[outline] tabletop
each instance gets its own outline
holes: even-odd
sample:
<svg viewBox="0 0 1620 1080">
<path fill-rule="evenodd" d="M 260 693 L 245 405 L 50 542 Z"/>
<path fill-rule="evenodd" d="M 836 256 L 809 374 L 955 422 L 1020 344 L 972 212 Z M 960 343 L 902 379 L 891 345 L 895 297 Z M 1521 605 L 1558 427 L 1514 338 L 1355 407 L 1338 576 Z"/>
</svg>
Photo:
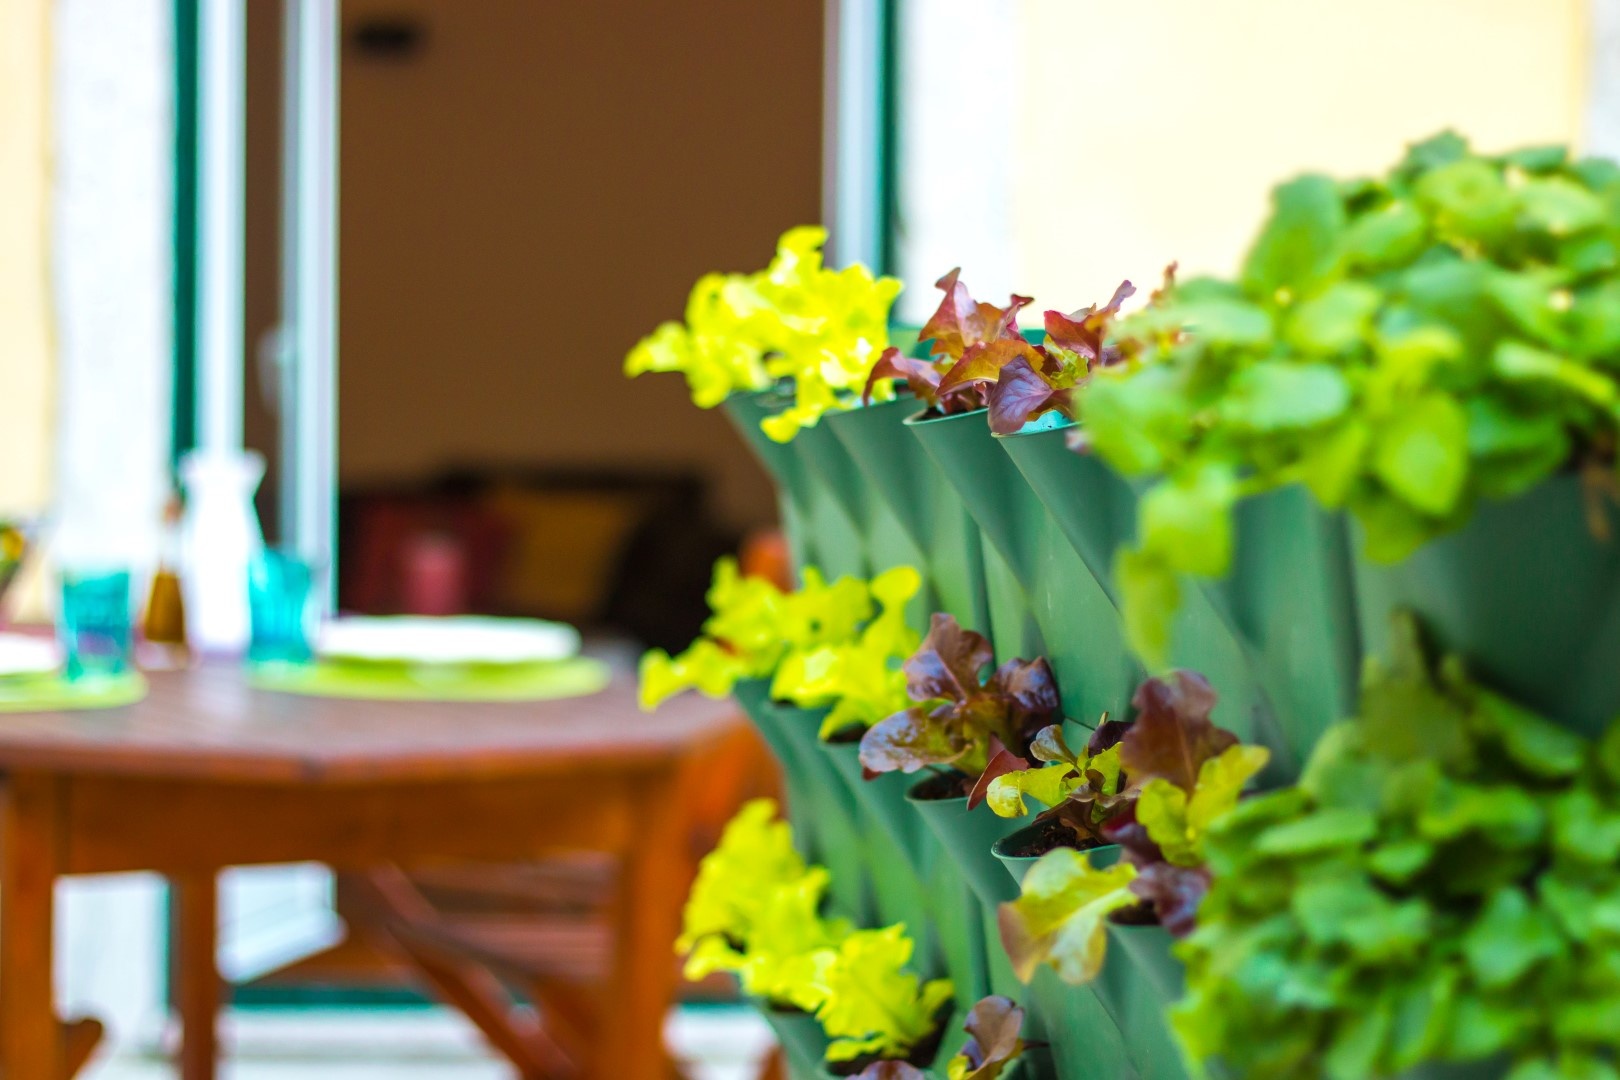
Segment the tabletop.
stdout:
<svg viewBox="0 0 1620 1080">
<path fill-rule="evenodd" d="M 637 706 L 635 670 L 621 657 L 613 657 L 611 685 L 594 695 L 531 703 L 446 703 L 344 700 L 289 695 L 250 688 L 239 665 L 205 664 L 182 671 L 149 673 L 150 694 L 134 706 L 104 710 L 0 715 L 0 771 L 29 771 L 263 783 L 332 784 L 544 775 L 590 768 L 652 766 L 722 734 L 739 722 L 735 706 L 686 693 L 649 714 Z"/>
</svg>

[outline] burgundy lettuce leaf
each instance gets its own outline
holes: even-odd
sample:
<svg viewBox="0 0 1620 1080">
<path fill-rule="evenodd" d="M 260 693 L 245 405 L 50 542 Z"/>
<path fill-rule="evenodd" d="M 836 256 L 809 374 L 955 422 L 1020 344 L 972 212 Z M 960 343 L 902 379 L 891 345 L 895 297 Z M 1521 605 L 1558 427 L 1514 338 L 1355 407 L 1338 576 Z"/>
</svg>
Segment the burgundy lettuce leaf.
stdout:
<svg viewBox="0 0 1620 1080">
<path fill-rule="evenodd" d="M 855 1080 L 927 1080 L 927 1074 L 907 1062 L 899 1060 L 880 1060 L 869 1065 L 858 1074 Z"/>
<path fill-rule="evenodd" d="M 1137 821 L 1134 804 L 1125 807 L 1105 824 L 1102 830 L 1104 840 L 1121 845 L 1125 857 L 1138 871 L 1129 888 L 1149 906 L 1160 924 L 1173 936 L 1184 937 L 1194 929 L 1197 910 L 1211 883 L 1211 875 L 1206 866 L 1189 867 L 1173 864 L 1164 859 L 1161 849 L 1149 836 L 1146 828 Z"/>
<path fill-rule="evenodd" d="M 1017 659 L 1009 660 L 996 671 L 985 688 L 987 692 L 1004 700 L 1006 713 L 1005 733 L 1015 737 L 1005 741 L 1017 749 L 1022 757 L 1027 759 L 1030 742 L 1042 730 L 1061 719 L 1061 703 L 1055 677 L 1047 660 L 1043 656 L 1031 661 Z"/>
<path fill-rule="evenodd" d="M 1211 873 L 1206 866 L 1187 867 L 1161 861 L 1138 869 L 1137 875 L 1130 885 L 1131 891 L 1151 906 L 1165 930 L 1175 937 L 1185 937 L 1195 929 L 1197 912 L 1211 884 Z"/>
<path fill-rule="evenodd" d="M 987 794 L 990 783 L 999 776 L 1031 767 L 1031 762 L 1009 751 L 998 738 L 992 735 L 990 745 L 991 750 L 987 766 L 974 783 L 968 797 L 968 807 L 971 811 L 983 802 Z"/>
<path fill-rule="evenodd" d="M 1088 739 L 1087 752 L 1092 755 L 1101 753 L 1120 743 L 1131 725 L 1128 721 L 1109 719 L 1106 712 Z"/>
<path fill-rule="evenodd" d="M 1121 760 L 1135 787 L 1153 778 L 1162 778 L 1192 794 L 1202 764 L 1239 741 L 1234 734 L 1216 726 L 1209 717 L 1217 701 L 1216 693 L 1204 677 L 1191 671 L 1174 671 L 1166 678 L 1152 678 L 1141 684 L 1132 700 L 1137 715 L 1120 742 Z"/>
<path fill-rule="evenodd" d="M 991 995 L 982 999 L 971 1008 L 964 1026 L 969 1036 L 957 1056 L 965 1060 L 966 1070 L 960 1073 L 962 1080 L 994 1080 L 1002 1075 L 1007 1066 L 1021 1054 L 1025 1046 L 1021 1036 L 1025 1012 L 1007 997 Z"/>
<path fill-rule="evenodd" d="M 1010 753 L 1023 769 L 1030 764 L 1030 743 L 1042 729 L 1061 722 L 1061 702 L 1050 666 L 1042 657 L 1033 661 L 1009 660 L 983 681 L 981 673 L 993 660 L 992 646 L 982 635 L 962 627 L 952 615 L 934 614 L 927 636 L 903 666 L 910 698 L 918 704 L 873 726 L 861 740 L 862 767 L 872 772 L 915 771 L 927 765 L 954 765 L 977 779 L 1000 749 Z"/>
<path fill-rule="evenodd" d="M 940 382 L 940 394 L 944 395 L 960 391 L 978 384 L 980 388 L 999 381 L 1003 368 L 1016 360 L 1035 367 L 1045 367 L 1046 361 L 1045 354 L 1020 336 L 972 345 L 944 375 Z"/>
<path fill-rule="evenodd" d="M 983 635 L 962 627 L 950 614 L 936 613 L 931 617 L 929 630 L 917 651 L 903 664 L 909 696 L 916 702 L 925 702 L 938 697 L 963 701 L 980 688 L 980 673 L 994 658 L 993 646 Z"/>
<path fill-rule="evenodd" d="M 931 353 L 936 356 L 945 355 L 957 361 L 973 346 L 1005 338 L 1020 337 L 1017 325 L 1017 312 L 1032 302 L 1032 298 L 1013 295 L 1007 307 L 999 308 L 986 302 L 977 302 L 973 300 L 965 284 L 960 281 L 960 268 L 952 270 L 935 284 L 945 293 L 939 307 L 919 333 L 919 339 L 932 342 Z"/>
<path fill-rule="evenodd" d="M 1100 307 L 1096 305 L 1066 315 L 1055 310 L 1047 311 L 1044 318 L 1047 335 L 1054 344 L 1079 356 L 1085 361 L 1088 369 L 1111 361 L 1107 356 L 1105 341 L 1112 324 L 1125 300 L 1135 294 L 1136 289 L 1127 279 L 1119 285 L 1108 303 Z M 1112 359 L 1117 359 L 1117 351 Z"/>
<path fill-rule="evenodd" d="M 933 407 L 938 404 L 938 390 L 941 374 L 935 364 L 927 360 L 905 356 L 897 347 L 890 347 L 883 352 L 869 374 L 862 396 L 863 404 L 870 405 L 874 388 L 883 380 L 904 379 L 913 394 L 928 406 Z"/>
<path fill-rule="evenodd" d="M 1139 868 L 1163 861 L 1163 856 L 1158 844 L 1151 839 L 1146 828 L 1137 820 L 1135 802 L 1124 804 L 1101 828 L 1100 835 L 1107 842 L 1119 845 L 1127 858 Z"/>
<path fill-rule="evenodd" d="M 965 755 L 970 747 L 959 725 L 949 722 L 949 717 L 937 717 L 927 708 L 918 706 L 891 716 L 873 726 L 862 736 L 859 753 L 864 775 L 869 779 L 877 775 L 895 771 L 914 773 L 927 766 L 953 764 Z"/>
<path fill-rule="evenodd" d="M 1028 359 L 1018 355 L 1001 368 L 997 379 L 984 390 L 988 410 L 989 426 L 997 434 L 1012 434 L 1021 429 L 1026 423 L 1055 408 L 1067 415 L 1073 415 L 1073 389 L 1059 389 L 1031 365 Z"/>
</svg>

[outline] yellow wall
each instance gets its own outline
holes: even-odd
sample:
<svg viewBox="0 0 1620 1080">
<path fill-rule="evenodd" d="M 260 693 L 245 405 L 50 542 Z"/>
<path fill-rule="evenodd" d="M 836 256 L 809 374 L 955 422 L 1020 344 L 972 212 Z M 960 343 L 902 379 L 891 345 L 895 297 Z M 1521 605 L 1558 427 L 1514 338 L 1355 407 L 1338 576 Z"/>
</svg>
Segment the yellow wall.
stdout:
<svg viewBox="0 0 1620 1080">
<path fill-rule="evenodd" d="M 0 514 L 39 511 L 49 497 L 50 447 L 54 416 L 47 250 L 48 142 L 46 86 L 48 75 L 47 0 L 0 0 Z"/>
<path fill-rule="evenodd" d="M 1042 303 L 1067 309 L 1103 299 L 1122 276 L 1151 283 L 1166 262 L 1177 258 L 1187 272 L 1232 270 L 1264 213 L 1271 185 L 1306 169 L 1351 175 L 1384 169 L 1407 143 L 1452 125 L 1485 149 L 1578 139 L 1587 88 L 1585 0 L 1087 0 L 1022 0 L 1019 144 L 1031 157 L 1012 179 L 1020 286 Z"/>
</svg>

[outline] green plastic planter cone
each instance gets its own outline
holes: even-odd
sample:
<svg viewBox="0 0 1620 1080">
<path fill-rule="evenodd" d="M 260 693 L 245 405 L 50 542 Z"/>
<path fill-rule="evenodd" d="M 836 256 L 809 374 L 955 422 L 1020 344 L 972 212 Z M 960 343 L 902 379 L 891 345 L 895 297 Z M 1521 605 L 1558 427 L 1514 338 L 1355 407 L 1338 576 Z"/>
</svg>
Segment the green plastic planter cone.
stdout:
<svg viewBox="0 0 1620 1080">
<path fill-rule="evenodd" d="M 1136 1080 L 1139 1075 L 1128 1053 L 1124 1035 L 1091 988 L 1071 986 L 1063 981 L 1049 967 L 1041 966 L 1025 991 L 1031 1017 L 1048 1046 L 1035 1056 L 1037 1063 L 1044 1056 L 1051 1075 L 1063 1080 L 1113 1079 Z"/>
<path fill-rule="evenodd" d="M 801 734 L 807 730 L 813 740 L 825 710 L 806 710 L 770 701 L 767 683 L 754 679 L 736 686 L 733 694 L 783 762 L 789 802 L 789 815 L 800 850 L 811 860 L 826 866 L 830 873 L 829 896 L 836 912 L 866 926 L 874 915 L 867 874 L 858 816 L 847 788 L 825 757 L 812 745 L 805 744 Z"/>
<path fill-rule="evenodd" d="M 862 882 L 868 902 L 868 916 L 859 922 L 863 926 L 884 926 L 904 922 L 917 948 L 914 953 L 916 969 L 928 975 L 942 975 L 949 963 L 930 914 L 930 898 L 923 874 L 928 868 L 911 861 L 923 854 L 914 847 L 902 847 L 867 811 L 818 734 L 823 709 L 815 709 L 816 724 L 790 725 L 786 735 L 813 788 L 835 794 L 818 803 L 818 810 L 836 811 L 839 832 L 847 820 L 846 848 L 839 853 L 839 866 Z M 858 864 L 849 871 L 849 860 Z"/>
<path fill-rule="evenodd" d="M 1221 589 L 1229 617 L 1242 637 L 1256 677 L 1275 713 L 1259 718 L 1262 725 L 1274 715 L 1281 739 L 1256 731 L 1275 752 L 1285 743 L 1293 760 L 1281 763 L 1290 779 L 1324 732 L 1336 722 L 1355 713 L 1361 671 L 1361 641 L 1356 619 L 1348 532 L 1344 515 L 1323 510 L 1304 487 L 1295 485 L 1241 501 L 1236 509 L 1233 567 Z"/>
<path fill-rule="evenodd" d="M 811 497 L 810 480 L 801 461 L 785 444 L 775 442 L 765 435 L 760 426 L 761 422 L 786 406 L 788 400 L 773 389 L 732 395 L 726 399 L 721 408 L 771 479 L 776 489 L 779 513 L 795 566 L 816 565 L 818 561 L 809 530 Z"/>
<path fill-rule="evenodd" d="M 1038 825 L 1032 821 L 1005 836 L 992 845 L 992 854 L 1003 867 L 1020 891 L 1025 876 L 1042 855 L 1019 855 L 1010 853 L 1021 849 L 1038 836 Z M 1090 863 L 1096 868 L 1106 868 L 1118 862 L 1123 851 L 1118 845 L 1108 844 L 1088 849 Z"/>
<path fill-rule="evenodd" d="M 1620 539 L 1599 540 L 1590 533 L 1579 479 L 1562 475 L 1506 502 L 1481 501 L 1468 526 L 1430 542 L 1403 562 L 1389 567 L 1367 560 L 1356 537 L 1355 587 L 1364 648 L 1368 656 L 1387 656 L 1391 611 L 1403 607 L 1416 612 L 1440 649 L 1461 653 L 1473 675 L 1527 707 L 1594 737 L 1620 712 Z"/>
<path fill-rule="evenodd" d="M 1128 650 L 1117 608 L 1090 569 L 1086 566 L 989 429 L 984 411 L 954 416 L 910 419 L 907 424 L 944 477 L 953 484 L 1012 579 L 1010 583 L 987 551 L 986 576 L 992 611 L 991 630 L 999 660 L 1045 654 L 1056 673 L 1066 715 L 1091 724 L 1104 712 L 1121 713 L 1139 679 L 1139 667 Z M 1030 652 L 1014 653 L 1003 628 L 1018 622 L 1021 604 L 1040 631 L 1041 645 Z"/>
<path fill-rule="evenodd" d="M 1049 969 L 1041 968 L 1028 991 L 996 989 L 1017 999 L 1024 992 L 1032 998 L 1031 1022 L 1043 1032 L 1042 1038 L 1054 1044 L 1054 1071 L 1057 1077 L 1114 1075 L 1097 1069 L 1103 1065 L 1124 1070 L 1119 1075 L 1133 1075 L 1131 1067 L 1121 1064 L 1128 1059 L 1129 1034 L 1122 1031 L 1098 986 L 1067 987 Z M 1026 873 L 1040 857 L 1008 854 L 1034 838 L 1036 826 L 1031 823 L 1009 834 L 994 844 L 991 852 L 1004 868 L 1019 889 Z M 1116 844 L 1090 849 L 1089 857 L 1094 866 L 1105 867 L 1118 861 L 1122 851 Z M 1115 1055 L 1099 1063 L 1084 1064 L 1088 1035 L 1097 1034 L 1096 1045 L 1102 1053 Z M 993 918 L 988 929 L 999 946 L 999 925 Z M 992 963 L 992 981 L 997 981 L 997 965 Z"/>
<path fill-rule="evenodd" d="M 985 952 L 979 903 L 954 862 L 944 855 L 938 842 L 905 797 L 914 779 L 901 773 L 882 774 L 869 781 L 863 779 L 858 743 L 824 744 L 819 745 L 854 791 L 863 812 L 866 841 L 879 906 L 887 921 L 906 921 L 909 927 L 926 930 L 919 940 L 919 953 L 926 938 L 933 938 L 935 950 L 957 988 L 957 999 L 969 1005 L 990 991 L 985 970 Z M 921 910 L 921 919 L 887 902 L 911 882 L 916 882 L 921 895 L 902 897 Z"/>
<path fill-rule="evenodd" d="M 819 425 L 799 431 L 787 446 L 799 462 L 806 487 L 806 522 L 818 567 L 829 580 L 846 575 L 865 577 L 873 570 L 867 548 L 871 506 L 867 491 L 854 465 L 834 435 Z"/>
<path fill-rule="evenodd" d="M 925 780 L 914 783 L 907 799 L 933 833 L 949 857 L 953 859 L 981 901 L 989 908 L 1018 896 L 1018 889 L 990 851 L 996 841 L 1031 821 L 1034 815 L 1011 819 L 997 817 L 986 805 L 969 811 L 966 796 L 942 799 L 919 798 L 916 790 Z"/>
<path fill-rule="evenodd" d="M 928 831 L 905 797 L 915 779 L 898 772 L 880 774 L 867 781 L 859 757 L 860 747 L 857 741 L 838 743 L 820 742 L 819 747 L 830 760 L 853 792 L 866 817 L 889 835 L 915 869 L 925 870 L 923 839 Z"/>
<path fill-rule="evenodd" d="M 1010 435 L 994 436 L 1069 542 L 1107 594 L 1118 603 L 1112 576 L 1114 552 L 1134 534 L 1136 496 L 1128 483 L 1095 455 L 1076 453 L 1066 444 L 1073 422 L 1056 422 L 1046 426 L 1030 425 L 1026 430 Z"/>
<path fill-rule="evenodd" d="M 819 1022 L 812 1014 L 796 1010 L 777 1009 L 764 1002 L 755 999 L 753 1004 L 769 1025 L 796 1076 L 812 1077 L 816 1075 L 830 1041 Z"/>
<path fill-rule="evenodd" d="M 815 861 L 820 846 L 816 838 L 815 801 L 805 772 L 799 767 L 781 715 L 769 699 L 769 681 L 760 679 L 739 681 L 733 688 L 733 697 L 764 740 L 778 762 L 786 791 L 785 815 L 794 828 L 795 846 L 805 858 Z"/>
<path fill-rule="evenodd" d="M 1112 472 L 1102 460 L 1068 450 L 1070 420 L 1043 418 L 1012 436 L 991 436 L 1021 476 L 1059 538 L 1083 564 L 1119 626 L 1118 592 L 1112 582 L 1116 548 L 1136 539 L 1137 485 Z M 1291 775 L 1300 755 L 1258 675 L 1264 667 L 1227 613 L 1225 595 L 1215 599 L 1197 586 L 1184 589 L 1171 637 L 1171 665 L 1202 673 L 1221 695 L 1220 722 L 1243 736 L 1274 748 L 1281 773 Z M 1109 708 L 1118 716 L 1143 674 L 1131 660 L 1131 684 Z M 1063 620 L 1063 614 L 1036 614 L 1047 623 Z M 1117 647 L 1130 656 L 1122 634 Z M 1075 641 L 1073 630 L 1057 639 Z"/>
<path fill-rule="evenodd" d="M 887 507 L 889 519 L 905 533 L 920 558 L 916 564 L 925 579 L 929 611 L 954 614 L 963 625 L 985 628 L 989 625 L 980 534 L 953 487 L 945 482 L 903 422 L 918 407 L 915 399 L 904 398 L 828 415 L 822 422 L 842 444 L 877 498 Z M 877 534 L 873 533 L 874 550 L 882 546 Z M 882 527 L 881 517 L 874 522 L 874 530 Z"/>
<path fill-rule="evenodd" d="M 1167 1009 L 1180 999 L 1184 983 L 1184 967 L 1170 952 L 1174 939 L 1158 925 L 1133 926 L 1110 923 L 1107 928 L 1109 946 L 1097 991 L 1125 1037 L 1126 1048 L 1139 1075 L 1145 1080 L 1185 1080 L 1188 1075 L 1185 1061 L 1169 1024 Z"/>
</svg>

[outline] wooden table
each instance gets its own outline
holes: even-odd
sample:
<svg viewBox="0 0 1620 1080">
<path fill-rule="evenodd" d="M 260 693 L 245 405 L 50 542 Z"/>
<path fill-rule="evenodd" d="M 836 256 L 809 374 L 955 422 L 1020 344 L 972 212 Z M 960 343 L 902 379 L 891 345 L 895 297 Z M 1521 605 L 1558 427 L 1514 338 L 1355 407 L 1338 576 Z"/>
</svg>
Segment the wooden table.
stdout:
<svg viewBox="0 0 1620 1080">
<path fill-rule="evenodd" d="M 0 1074 L 8 1080 L 58 1080 L 72 1076 L 94 1046 L 94 1028 L 62 1026 L 54 1014 L 52 975 L 52 883 L 60 875 L 153 870 L 171 879 L 177 911 L 177 1000 L 182 1026 L 181 1075 L 189 1080 L 213 1077 L 220 982 L 215 970 L 216 874 L 227 866 L 317 860 L 342 871 L 460 861 L 517 862 L 575 849 L 620 855 L 626 893 L 609 983 L 618 1002 L 597 1065 L 603 1079 L 652 1080 L 666 1076 L 660 1031 L 675 988 L 671 958 L 687 865 L 678 796 L 684 765 L 738 724 L 731 706 L 686 695 L 650 716 L 636 709 L 632 673 L 618 668 L 611 688 L 591 697 L 543 703 L 458 705 L 323 700 L 253 691 L 233 667 L 206 667 L 152 676 L 150 697 L 131 708 L 81 713 L 0 716 Z"/>
</svg>

